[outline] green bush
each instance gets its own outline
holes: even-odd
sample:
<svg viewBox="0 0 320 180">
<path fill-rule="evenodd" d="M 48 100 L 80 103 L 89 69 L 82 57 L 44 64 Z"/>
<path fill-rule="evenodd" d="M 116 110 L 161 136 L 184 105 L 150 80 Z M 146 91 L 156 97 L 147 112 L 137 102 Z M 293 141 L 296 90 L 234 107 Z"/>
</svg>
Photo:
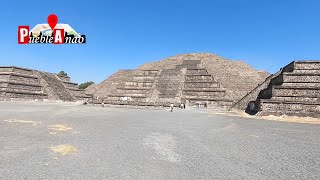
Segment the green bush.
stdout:
<svg viewBox="0 0 320 180">
<path fill-rule="evenodd" d="M 79 85 L 80 90 L 81 89 L 85 89 L 91 85 L 95 83 L 91 81 L 88 82 L 82 83 Z"/>
<path fill-rule="evenodd" d="M 63 76 L 68 76 L 68 74 L 66 72 L 62 71 L 61 71 L 57 74 Z"/>
</svg>

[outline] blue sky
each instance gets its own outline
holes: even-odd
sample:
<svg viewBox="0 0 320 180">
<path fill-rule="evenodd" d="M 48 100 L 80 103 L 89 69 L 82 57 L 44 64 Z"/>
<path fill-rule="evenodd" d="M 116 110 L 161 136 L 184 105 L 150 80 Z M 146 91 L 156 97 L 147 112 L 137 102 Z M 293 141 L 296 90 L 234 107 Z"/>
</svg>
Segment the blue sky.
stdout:
<svg viewBox="0 0 320 180">
<path fill-rule="evenodd" d="M 294 60 L 303 59 L 320 59 L 320 0 L 314 0 L 178 0 L 95 0 L 85 1 L 57 0 L 37 0 L 31 1 L 2 1 L 0 14 L 1 22 L 0 65 L 11 65 L 20 66 L 52 72 L 65 71 L 71 76 L 72 80 L 78 83 L 91 80 L 96 82 L 100 82 L 119 69 L 135 68 L 149 61 L 154 61 L 180 53 L 201 52 L 210 52 L 234 60 L 242 60 L 256 68 L 266 70 L 272 73 Z M 32 27 L 40 23 L 46 23 L 47 16 L 53 13 L 59 17 L 59 23 L 66 23 L 82 34 L 87 35 L 87 45 L 17 45 L 17 26 L 22 25 L 28 25 Z"/>
</svg>

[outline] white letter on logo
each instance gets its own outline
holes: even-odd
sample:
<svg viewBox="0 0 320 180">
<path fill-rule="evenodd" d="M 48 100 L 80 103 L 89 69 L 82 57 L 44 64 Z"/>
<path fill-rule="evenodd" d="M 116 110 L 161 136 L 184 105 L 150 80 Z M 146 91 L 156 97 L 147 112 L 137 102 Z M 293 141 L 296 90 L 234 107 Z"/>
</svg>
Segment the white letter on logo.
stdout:
<svg viewBox="0 0 320 180">
<path fill-rule="evenodd" d="M 61 31 L 60 30 L 56 30 L 55 33 L 54 43 L 57 44 L 61 44 L 63 42 L 62 39 Z"/>
<path fill-rule="evenodd" d="M 24 42 L 24 38 L 28 36 L 28 30 L 23 28 L 24 29 L 20 29 L 20 42 Z"/>
</svg>

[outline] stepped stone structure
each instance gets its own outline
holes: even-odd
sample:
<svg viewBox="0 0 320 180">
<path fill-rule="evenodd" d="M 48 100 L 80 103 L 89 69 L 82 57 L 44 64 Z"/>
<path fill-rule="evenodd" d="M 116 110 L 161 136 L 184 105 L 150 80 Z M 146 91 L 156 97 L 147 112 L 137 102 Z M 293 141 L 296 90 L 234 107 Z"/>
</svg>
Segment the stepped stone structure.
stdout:
<svg viewBox="0 0 320 180">
<path fill-rule="evenodd" d="M 268 77 L 263 83 L 258 86 L 231 107 L 236 109 L 245 110 L 249 113 L 253 114 L 257 113 L 261 115 L 281 115 L 285 114 L 288 115 L 320 117 L 320 61 L 294 61 L 283 68 L 278 72 Z"/>
<path fill-rule="evenodd" d="M 85 92 L 94 95 L 97 103 L 103 102 L 107 104 L 120 105 L 157 106 L 167 106 L 171 103 L 177 104 L 184 103 L 194 104 L 199 103 L 203 104 L 207 103 L 209 107 L 230 107 L 236 101 L 245 95 L 256 86 L 264 81 L 269 74 L 265 72 L 258 71 L 240 61 L 234 61 L 228 60 L 216 55 L 208 53 L 195 53 L 191 54 L 185 54 L 174 56 L 160 61 L 145 64 L 134 70 L 120 70 L 99 84 L 88 87 Z"/>
<path fill-rule="evenodd" d="M 88 100 L 92 99 L 92 96 L 86 95 L 84 91 L 79 89 L 77 84 L 70 82 L 70 77 L 34 70 L 19 67 L 9 66 L 2 66 L 0 69 L 0 101 L 6 101 L 17 100 L 21 101 L 30 100 L 49 100 L 58 101 L 56 100 L 69 101 Z"/>
</svg>

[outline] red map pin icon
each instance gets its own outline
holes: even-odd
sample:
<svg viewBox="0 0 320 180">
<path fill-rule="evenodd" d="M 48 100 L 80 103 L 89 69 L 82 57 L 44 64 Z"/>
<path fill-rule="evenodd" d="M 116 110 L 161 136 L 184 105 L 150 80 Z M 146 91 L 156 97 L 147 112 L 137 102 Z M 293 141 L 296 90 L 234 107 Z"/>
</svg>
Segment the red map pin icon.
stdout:
<svg viewBox="0 0 320 180">
<path fill-rule="evenodd" d="M 53 31 L 58 22 L 58 17 L 54 14 L 50 14 L 52 15 L 49 15 L 47 20 L 49 25 L 50 26 Z"/>
</svg>

